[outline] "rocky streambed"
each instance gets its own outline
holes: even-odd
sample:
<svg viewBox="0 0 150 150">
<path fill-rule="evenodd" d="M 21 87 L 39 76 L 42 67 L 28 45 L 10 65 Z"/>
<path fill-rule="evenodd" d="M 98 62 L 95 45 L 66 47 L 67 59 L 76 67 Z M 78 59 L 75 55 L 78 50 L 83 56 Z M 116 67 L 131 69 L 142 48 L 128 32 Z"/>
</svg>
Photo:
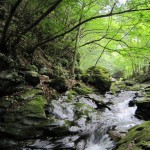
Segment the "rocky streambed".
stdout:
<svg viewBox="0 0 150 150">
<path fill-rule="evenodd" d="M 21 149 L 25 150 L 38 149 L 50 149 L 54 150 L 65 149 L 89 150 L 96 149 L 104 150 L 109 149 L 113 149 L 117 142 L 124 136 L 128 129 L 135 125 L 139 124 L 143 122 L 134 117 L 134 113 L 136 109 L 136 106 L 132 107 L 128 106 L 129 101 L 133 99 L 136 92 L 128 91 L 123 91 L 117 96 L 112 95 L 108 93 L 104 97 L 103 95 L 89 94 L 85 96 L 73 95 L 71 99 L 69 92 L 59 97 L 58 99 L 51 100 L 50 104 L 41 94 L 41 91 L 37 89 L 33 89 L 21 94 L 19 98 L 27 102 L 22 106 L 16 106 L 16 108 L 5 113 L 1 119 L 2 121 L 0 124 L 0 131 L 1 135 L 0 144 L 1 149 Z"/>
</svg>

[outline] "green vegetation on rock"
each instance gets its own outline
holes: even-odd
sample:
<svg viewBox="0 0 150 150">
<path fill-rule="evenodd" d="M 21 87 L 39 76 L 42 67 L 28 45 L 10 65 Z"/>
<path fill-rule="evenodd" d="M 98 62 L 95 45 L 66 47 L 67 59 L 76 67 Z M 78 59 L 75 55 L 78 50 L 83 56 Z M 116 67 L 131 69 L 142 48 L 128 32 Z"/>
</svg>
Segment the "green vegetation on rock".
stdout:
<svg viewBox="0 0 150 150">
<path fill-rule="evenodd" d="M 18 99 L 24 100 L 28 100 L 32 98 L 38 94 L 43 92 L 42 91 L 42 90 L 35 89 L 32 89 L 28 90 L 24 93 L 19 95 L 19 98 Z"/>
<path fill-rule="evenodd" d="M 46 117 L 45 114 L 44 106 L 47 104 L 47 100 L 42 96 L 37 96 L 32 99 L 19 110 L 22 114 L 22 115 L 32 117 L 40 117 L 38 118 L 42 117 Z"/>
<path fill-rule="evenodd" d="M 132 127 L 124 138 L 118 142 L 118 144 L 116 150 L 122 150 L 126 149 L 139 150 L 145 149 L 145 150 L 150 148 L 150 121 L 147 121 L 140 125 L 138 125 L 134 127 Z"/>
<path fill-rule="evenodd" d="M 68 91 L 67 90 L 68 88 L 67 83 L 65 78 L 61 77 L 56 77 L 56 78 L 52 80 L 49 84 L 49 86 L 53 88 L 57 91 L 61 93 L 62 92 Z"/>
<path fill-rule="evenodd" d="M 87 70 L 85 76 L 84 74 L 82 78 L 83 82 L 88 83 L 96 87 L 99 91 L 103 93 L 104 92 L 108 91 L 110 88 L 111 84 L 110 73 L 105 69 L 101 67 L 92 67 L 88 69 Z"/>
<path fill-rule="evenodd" d="M 73 89 L 77 94 L 82 95 L 90 94 L 94 92 L 94 89 L 93 88 L 86 85 L 82 83 L 78 83 L 74 85 L 73 88 Z"/>
</svg>

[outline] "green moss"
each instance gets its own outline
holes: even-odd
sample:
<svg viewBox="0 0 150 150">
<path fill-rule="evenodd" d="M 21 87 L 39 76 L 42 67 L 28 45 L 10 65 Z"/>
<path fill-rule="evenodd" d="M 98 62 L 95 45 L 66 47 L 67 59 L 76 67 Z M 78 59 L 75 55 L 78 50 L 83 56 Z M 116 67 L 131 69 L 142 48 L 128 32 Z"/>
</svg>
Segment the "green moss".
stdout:
<svg viewBox="0 0 150 150">
<path fill-rule="evenodd" d="M 81 95 L 91 94 L 93 92 L 92 89 L 91 89 L 87 87 L 77 87 L 73 88 L 75 91 L 77 93 Z"/>
<path fill-rule="evenodd" d="M 79 118 L 83 116 L 84 115 L 88 117 L 89 117 L 89 113 L 91 112 L 95 112 L 95 109 L 91 107 L 90 106 L 80 102 L 76 102 L 78 103 L 75 103 L 76 113 L 77 117 Z"/>
<path fill-rule="evenodd" d="M 113 82 L 110 88 L 110 90 L 114 95 L 119 92 L 120 92 L 120 90 L 118 86 L 114 83 Z"/>
<path fill-rule="evenodd" d="M 149 99 L 146 95 L 143 99 L 144 100 L 137 101 L 137 104 L 146 103 L 150 103 L 150 97 Z"/>
<path fill-rule="evenodd" d="M 48 84 L 57 91 L 61 93 L 67 91 L 68 88 L 66 80 L 64 77 L 58 77 L 54 79 Z"/>
<path fill-rule="evenodd" d="M 37 130 L 33 127 L 30 127 L 26 126 L 16 123 L 9 123 L 11 124 L 6 124 L 5 128 L 3 128 L 3 130 L 8 137 L 11 136 L 16 139 L 26 139 L 33 136 L 37 136 L 34 134 L 36 131 Z"/>
<path fill-rule="evenodd" d="M 79 95 L 78 94 L 76 91 L 72 90 L 71 90 L 70 89 L 69 94 L 77 96 L 75 95 Z"/>
<path fill-rule="evenodd" d="M 87 73 L 88 73 L 92 74 L 90 73 L 95 74 L 102 74 L 104 76 L 110 77 L 110 74 L 108 70 L 104 68 L 99 66 L 97 67 L 93 66 L 94 67 L 90 67 L 88 70 L 87 68 Z"/>
<path fill-rule="evenodd" d="M 26 92 L 21 95 L 20 94 L 20 99 L 25 100 L 33 98 L 34 96 L 42 92 L 41 90 L 33 89 L 27 91 Z"/>
<path fill-rule="evenodd" d="M 47 105 L 47 103 L 46 99 L 42 96 L 38 96 L 34 98 L 22 107 L 20 110 L 21 111 L 23 115 L 33 117 L 45 117 L 45 112 L 44 107 L 46 103 Z"/>
<path fill-rule="evenodd" d="M 79 94 L 77 92 L 73 90 L 69 90 L 67 96 L 67 101 L 72 101 L 73 98 Z"/>
<path fill-rule="evenodd" d="M 136 84 L 132 86 L 129 88 L 129 89 L 133 91 L 137 91 L 141 88 L 140 85 L 141 84 Z"/>
<path fill-rule="evenodd" d="M 105 92 L 110 89 L 111 83 L 110 77 L 110 73 L 105 69 L 101 67 L 92 67 L 88 69 L 87 68 L 86 74 L 82 76 L 83 83 L 84 82 L 86 82 L 94 86 L 102 92 L 102 93 Z"/>
<path fill-rule="evenodd" d="M 123 81 L 116 81 L 118 82 L 114 82 L 111 84 L 110 91 L 114 94 L 118 93 L 122 90 L 127 89 L 127 87 Z"/>
<path fill-rule="evenodd" d="M 146 147 L 146 148 L 150 147 L 150 121 L 147 121 L 140 125 L 138 125 L 130 129 L 126 136 L 120 141 L 118 142 L 118 146 L 117 150 L 121 150 L 126 149 L 132 144 L 130 143 L 134 143 L 133 145 L 133 149 L 136 150 L 140 150 Z"/>
<path fill-rule="evenodd" d="M 150 141 L 146 142 L 148 141 L 143 141 L 141 142 L 137 145 L 145 149 L 150 149 Z"/>
</svg>

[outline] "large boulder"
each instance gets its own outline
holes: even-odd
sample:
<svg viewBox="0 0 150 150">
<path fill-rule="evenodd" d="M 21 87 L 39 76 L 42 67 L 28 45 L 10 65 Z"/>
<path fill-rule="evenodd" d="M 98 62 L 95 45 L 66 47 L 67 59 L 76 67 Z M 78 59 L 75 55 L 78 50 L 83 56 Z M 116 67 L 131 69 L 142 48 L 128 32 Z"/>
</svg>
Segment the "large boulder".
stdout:
<svg viewBox="0 0 150 150">
<path fill-rule="evenodd" d="M 150 87 L 146 87 L 145 89 L 145 93 L 144 97 L 140 100 L 139 99 L 136 103 L 137 107 L 135 114 L 135 116 L 141 119 L 148 120 L 150 119 L 150 110 L 149 112 L 150 108 Z"/>
<path fill-rule="evenodd" d="M 86 74 L 82 76 L 83 83 L 84 82 L 86 82 L 96 87 L 99 91 L 103 93 L 107 91 L 109 91 L 111 84 L 110 74 L 105 68 L 99 67 L 92 67 L 88 69 L 87 68 Z"/>
<path fill-rule="evenodd" d="M 56 78 L 52 80 L 49 84 L 49 86 L 53 88 L 57 91 L 61 93 L 67 91 L 68 88 L 67 83 L 65 78 L 61 77 L 56 77 Z"/>
<path fill-rule="evenodd" d="M 0 138 L 9 138 L 13 137 L 15 139 L 28 139 L 34 137 L 38 137 L 36 136 L 42 135 L 41 129 L 39 129 L 50 121 L 46 118 L 46 117 L 44 108 L 47 103 L 46 99 L 42 96 L 38 95 L 34 97 L 29 101 L 27 103 L 22 106 L 20 106 L 16 107 L 16 109 L 6 112 L 3 116 L 3 121 L 4 122 L 0 123 Z M 17 106 L 17 103 L 16 104 Z"/>
<path fill-rule="evenodd" d="M 12 93 L 17 91 L 18 90 L 17 87 L 24 81 L 22 76 L 18 75 L 18 73 L 14 71 L 11 71 L 7 70 L 5 71 L 1 71 L 0 74 L 0 96 L 12 94 Z"/>
<path fill-rule="evenodd" d="M 82 95 L 90 94 L 94 92 L 94 89 L 91 88 L 83 84 L 78 82 L 78 83 L 75 84 L 72 89 L 77 93 L 77 94 Z"/>
<path fill-rule="evenodd" d="M 141 101 L 137 101 L 136 104 L 137 108 L 135 114 L 136 117 L 141 119 L 148 120 L 150 119 L 150 98 L 147 98 Z"/>
<path fill-rule="evenodd" d="M 37 72 L 33 71 L 22 71 L 21 70 L 20 75 L 24 76 L 26 82 L 30 84 L 31 85 L 35 86 L 39 84 L 40 82 L 40 76 Z"/>
</svg>

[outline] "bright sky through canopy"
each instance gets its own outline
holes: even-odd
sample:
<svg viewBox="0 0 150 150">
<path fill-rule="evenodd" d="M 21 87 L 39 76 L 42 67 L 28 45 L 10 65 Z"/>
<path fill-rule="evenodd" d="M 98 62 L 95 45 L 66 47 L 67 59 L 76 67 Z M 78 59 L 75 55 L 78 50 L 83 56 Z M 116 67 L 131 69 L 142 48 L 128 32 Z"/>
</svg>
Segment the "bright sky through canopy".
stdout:
<svg viewBox="0 0 150 150">
<path fill-rule="evenodd" d="M 122 4 L 125 4 L 127 0 L 120 0 L 118 1 Z"/>
</svg>

